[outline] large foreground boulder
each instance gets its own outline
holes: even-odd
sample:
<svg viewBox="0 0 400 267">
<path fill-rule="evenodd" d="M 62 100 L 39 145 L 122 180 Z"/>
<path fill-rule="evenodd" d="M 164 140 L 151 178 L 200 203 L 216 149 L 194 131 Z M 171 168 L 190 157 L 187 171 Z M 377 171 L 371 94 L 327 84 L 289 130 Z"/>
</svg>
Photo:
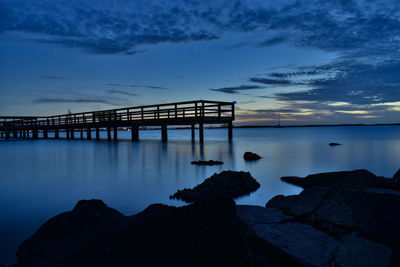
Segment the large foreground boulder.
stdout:
<svg viewBox="0 0 400 267">
<path fill-rule="evenodd" d="M 173 195 L 169 197 L 172 199 L 179 199 L 189 203 L 194 202 L 201 201 L 209 199 L 221 198 L 231 198 L 231 199 L 246 195 L 256 190 L 260 187 L 260 184 L 253 178 L 249 172 L 224 171 L 218 174 L 215 174 L 208 178 L 202 183 L 196 186 L 192 189 L 187 189 L 179 190 Z"/>
<path fill-rule="evenodd" d="M 310 225 L 298 222 L 293 217 L 285 215 L 279 209 L 248 206 L 238 206 L 237 209 L 239 217 L 253 229 L 255 237 L 253 242 L 249 242 L 249 247 L 258 257 L 265 256 L 264 262 L 268 262 L 280 266 L 387 266 L 390 261 L 393 250 L 389 247 L 360 237 L 355 234 L 346 235 L 338 239 Z"/>
<path fill-rule="evenodd" d="M 241 222 L 236 215 L 236 208 L 234 202 L 229 199 L 220 199 L 201 202 L 178 208 L 158 204 L 149 206 L 145 211 L 133 216 L 124 216 L 97 200 L 80 201 L 73 210 L 54 217 L 41 226 L 33 236 L 22 243 L 17 254 L 19 266 L 114 266 L 249 266 L 246 246 L 241 234 Z"/>
</svg>

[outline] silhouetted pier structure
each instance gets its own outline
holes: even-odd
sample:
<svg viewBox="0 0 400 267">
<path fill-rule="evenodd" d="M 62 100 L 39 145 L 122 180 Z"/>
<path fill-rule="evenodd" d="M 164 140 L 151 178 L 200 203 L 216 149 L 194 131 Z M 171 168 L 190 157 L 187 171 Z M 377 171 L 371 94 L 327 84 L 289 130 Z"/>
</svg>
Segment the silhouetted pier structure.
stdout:
<svg viewBox="0 0 400 267">
<path fill-rule="evenodd" d="M 81 140 L 85 138 L 84 133 L 86 131 L 86 139 L 92 139 L 92 132 L 94 129 L 94 138 L 100 140 L 100 129 L 106 129 L 108 140 L 118 140 L 118 128 L 130 128 L 131 132 L 131 138 L 134 142 L 139 140 L 139 127 L 144 126 L 160 126 L 162 141 L 167 141 L 168 137 L 167 130 L 167 125 L 182 126 L 191 126 L 191 132 L 192 140 L 195 140 L 195 128 L 198 124 L 200 142 L 204 142 L 204 124 L 227 124 L 228 132 L 228 138 L 232 140 L 232 122 L 235 118 L 234 106 L 234 102 L 226 102 L 201 100 L 163 104 L 140 106 L 106 110 L 40 117 L 30 116 L 6 116 L 0 117 L 0 135 L 7 140 L 11 138 L 39 139 L 39 132 L 42 139 L 49 139 L 49 132 L 54 132 L 54 139 L 60 139 L 60 132 L 65 132 L 66 139 L 76 139 L 75 134 L 79 132 Z"/>
</svg>

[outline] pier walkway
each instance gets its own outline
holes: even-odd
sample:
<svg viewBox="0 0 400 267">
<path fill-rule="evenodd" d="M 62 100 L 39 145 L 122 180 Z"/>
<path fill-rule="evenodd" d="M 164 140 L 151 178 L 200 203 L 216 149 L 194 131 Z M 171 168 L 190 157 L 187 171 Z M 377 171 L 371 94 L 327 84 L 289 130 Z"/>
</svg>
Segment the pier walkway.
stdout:
<svg viewBox="0 0 400 267">
<path fill-rule="evenodd" d="M 118 140 L 118 128 L 129 128 L 131 132 L 131 138 L 134 142 L 139 140 L 139 127 L 144 126 L 160 126 L 162 141 L 168 141 L 167 128 L 168 125 L 181 126 L 191 126 L 192 141 L 195 139 L 195 131 L 196 125 L 198 125 L 200 142 L 204 142 L 204 124 L 226 124 L 228 129 L 228 138 L 232 140 L 232 122 L 235 118 L 234 106 L 234 102 L 226 102 L 202 100 L 191 101 L 164 104 L 140 106 L 106 110 L 76 113 L 43 117 L 27 116 L 0 116 L 0 137 L 8 140 L 12 138 L 39 139 L 39 138 L 48 139 L 50 132 L 54 133 L 52 138 L 60 139 L 60 132 L 65 132 L 66 139 L 75 139 L 79 133 L 81 140 L 85 138 L 89 140 L 93 137 L 98 140 L 100 139 L 100 130 L 107 130 L 107 140 Z"/>
</svg>

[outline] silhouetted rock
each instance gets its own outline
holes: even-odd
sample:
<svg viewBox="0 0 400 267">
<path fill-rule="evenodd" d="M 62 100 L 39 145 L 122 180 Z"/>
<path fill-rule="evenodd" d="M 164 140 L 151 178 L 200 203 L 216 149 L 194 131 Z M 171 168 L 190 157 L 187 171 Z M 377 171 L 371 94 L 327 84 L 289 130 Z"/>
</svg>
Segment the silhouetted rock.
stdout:
<svg viewBox="0 0 400 267">
<path fill-rule="evenodd" d="M 251 152 L 245 152 L 243 156 L 244 160 L 248 161 L 252 161 L 256 160 L 261 159 L 261 157 L 255 153 Z"/>
<path fill-rule="evenodd" d="M 91 201 L 79 202 L 72 211 L 63 213 L 54 217 L 41 226 L 39 230 L 30 238 L 21 244 L 18 253 L 19 266 L 41 267 L 52 266 L 186 266 L 249 266 L 249 261 L 246 246 L 241 234 L 241 221 L 237 218 L 235 203 L 229 198 L 202 202 L 178 208 L 158 204 L 149 206 L 145 211 L 133 216 L 124 216 L 109 208 L 99 201 Z"/>
<path fill-rule="evenodd" d="M 220 165 L 224 163 L 221 161 L 207 160 L 209 161 L 198 160 L 200 161 L 192 161 L 191 164 L 198 165 Z"/>
<path fill-rule="evenodd" d="M 394 174 L 393 179 L 393 183 L 397 186 L 399 186 L 400 184 L 400 169 Z"/>
<path fill-rule="evenodd" d="M 338 146 L 342 144 L 339 143 L 332 142 L 328 144 L 330 145 L 328 146 Z"/>
<path fill-rule="evenodd" d="M 293 184 L 306 188 L 314 186 L 318 186 L 336 188 L 343 188 L 361 190 L 374 186 L 376 182 L 376 176 L 372 173 L 366 170 L 356 170 L 352 171 L 332 172 L 308 175 L 308 176 L 304 178 L 296 177 L 282 177 L 281 180 Z"/>
<path fill-rule="evenodd" d="M 354 234 L 337 239 L 326 233 L 309 225 L 300 222 L 296 222 L 293 217 L 285 215 L 278 209 L 238 205 L 237 210 L 238 216 L 246 223 L 250 226 L 256 236 L 255 241 L 249 243 L 249 247 L 259 256 L 266 256 L 267 261 L 275 264 L 279 266 L 381 266 L 387 266 L 393 251 L 390 247 L 374 242 L 369 241 Z"/>
<path fill-rule="evenodd" d="M 259 188 L 260 184 L 253 178 L 249 172 L 224 171 L 218 174 L 215 174 L 208 178 L 202 183 L 196 186 L 192 189 L 187 189 L 179 190 L 173 195 L 169 197 L 172 199 L 179 199 L 189 203 L 199 201 L 223 197 L 230 198 L 236 198 L 245 195 L 249 194 Z"/>
</svg>

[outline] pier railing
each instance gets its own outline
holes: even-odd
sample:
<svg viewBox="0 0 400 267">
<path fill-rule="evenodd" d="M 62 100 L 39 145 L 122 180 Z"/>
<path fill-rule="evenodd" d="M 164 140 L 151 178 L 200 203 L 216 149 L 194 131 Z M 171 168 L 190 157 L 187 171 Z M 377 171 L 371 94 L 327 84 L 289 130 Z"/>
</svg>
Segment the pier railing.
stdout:
<svg viewBox="0 0 400 267">
<path fill-rule="evenodd" d="M 228 102 L 201 100 L 193 101 L 162 104 L 131 107 L 115 109 L 76 113 L 42 117 L 21 116 L 17 117 L 10 116 L 0 117 L 0 127 L 45 127 L 69 125 L 78 127 L 84 124 L 111 122 L 114 121 L 141 122 L 153 120 L 164 120 L 166 121 L 174 119 L 199 118 L 205 119 L 209 118 L 234 120 L 234 103 Z"/>
</svg>

